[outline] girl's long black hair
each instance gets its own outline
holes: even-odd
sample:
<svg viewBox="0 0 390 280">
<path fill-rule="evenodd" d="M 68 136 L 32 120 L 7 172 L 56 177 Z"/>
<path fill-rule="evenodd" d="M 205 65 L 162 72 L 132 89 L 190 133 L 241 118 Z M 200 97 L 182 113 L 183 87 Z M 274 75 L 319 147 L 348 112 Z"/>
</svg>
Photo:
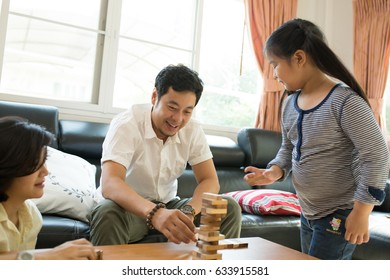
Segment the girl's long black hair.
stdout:
<svg viewBox="0 0 390 280">
<path fill-rule="evenodd" d="M 265 45 L 264 52 L 286 60 L 290 60 L 293 54 L 298 50 L 302 50 L 312 58 L 313 63 L 324 73 L 331 77 L 335 78 L 349 86 L 353 90 L 366 101 L 369 106 L 370 106 L 369 102 L 365 93 L 357 81 L 333 51 L 328 46 L 324 36 L 320 29 L 314 24 L 312 22 L 302 19 L 297 18 L 288 21 L 283 24 L 273 32 L 267 40 Z M 281 112 L 281 107 L 285 97 L 292 92 L 285 91 L 280 101 L 279 112 Z"/>
</svg>

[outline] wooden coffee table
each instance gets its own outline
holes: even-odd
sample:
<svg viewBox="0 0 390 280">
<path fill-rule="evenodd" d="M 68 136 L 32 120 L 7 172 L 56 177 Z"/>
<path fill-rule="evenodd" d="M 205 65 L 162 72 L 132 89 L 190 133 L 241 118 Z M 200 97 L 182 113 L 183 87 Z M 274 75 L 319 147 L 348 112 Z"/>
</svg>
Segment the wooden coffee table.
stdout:
<svg viewBox="0 0 390 280">
<path fill-rule="evenodd" d="M 195 243 L 185 244 L 176 244 L 169 242 L 163 242 L 161 243 L 145 243 L 118 245 L 96 246 L 96 249 L 103 250 L 103 260 L 192 260 L 192 251 L 197 248 Z M 228 249 L 217 251 L 222 253 L 222 260 L 315 260 L 316 258 L 310 256 L 284 246 L 272 242 L 258 237 L 252 237 L 250 238 L 244 238 L 232 239 L 232 241 L 239 242 L 248 243 L 248 248 L 234 249 Z M 229 242 L 229 239 L 219 242 Z"/>
</svg>

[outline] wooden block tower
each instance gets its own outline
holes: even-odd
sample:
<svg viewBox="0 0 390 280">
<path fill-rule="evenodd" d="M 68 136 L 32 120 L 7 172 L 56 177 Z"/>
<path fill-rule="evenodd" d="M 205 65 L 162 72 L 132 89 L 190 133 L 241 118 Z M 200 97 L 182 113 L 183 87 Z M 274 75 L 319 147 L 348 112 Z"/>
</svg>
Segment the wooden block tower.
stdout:
<svg viewBox="0 0 390 280">
<path fill-rule="evenodd" d="M 222 254 L 218 253 L 218 250 L 226 249 L 226 246 L 218 243 L 226 237 L 220 233 L 220 229 L 222 218 L 226 215 L 227 211 L 227 200 L 223 199 L 221 195 L 209 193 L 204 193 L 202 197 L 202 206 L 201 215 L 200 226 L 197 230 L 199 240 L 196 245 L 198 248 L 192 251 L 193 259 L 204 260 L 222 260 Z"/>
</svg>

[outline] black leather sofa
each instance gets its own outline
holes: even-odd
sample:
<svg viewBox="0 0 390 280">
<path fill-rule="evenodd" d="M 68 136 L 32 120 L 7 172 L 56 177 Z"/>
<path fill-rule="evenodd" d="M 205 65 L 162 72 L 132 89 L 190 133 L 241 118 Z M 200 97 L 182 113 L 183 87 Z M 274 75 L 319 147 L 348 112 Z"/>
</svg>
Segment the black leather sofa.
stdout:
<svg viewBox="0 0 390 280">
<path fill-rule="evenodd" d="M 100 174 L 100 160 L 102 149 L 102 143 L 108 129 L 108 124 L 80 121 L 60 120 L 58 109 L 52 106 L 36 105 L 12 102 L 0 101 L 0 116 L 13 115 L 21 116 L 44 126 L 56 136 L 51 146 L 62 151 L 82 157 L 97 167 L 96 179 L 98 183 Z M 281 137 L 280 133 L 251 128 L 244 128 L 237 134 L 237 143 L 228 138 L 215 136 L 207 136 L 212 151 L 221 187 L 220 193 L 238 190 L 246 190 L 252 188 L 241 179 L 244 175 L 243 167 L 249 165 L 264 167 L 275 155 L 281 144 Z M 260 215 L 249 214 L 242 212 L 242 237 L 249 237 L 258 236 L 300 251 L 300 243 L 299 232 L 300 222 L 298 216 Z M 354 255 L 354 259 L 390 259 L 390 201 L 390 185 L 386 189 L 387 194 L 385 202 L 380 206 L 376 207 L 372 215 L 371 239 L 369 243 L 358 246 Z M 84 222 L 65 217 L 43 214 L 43 227 L 38 237 L 37 248 L 48 248 L 56 246 L 66 241 L 83 237 L 89 239 L 89 225 Z M 190 197 L 197 183 L 189 167 L 179 179 L 179 197 Z M 295 192 L 289 177 L 287 180 L 260 188 L 268 188 Z M 158 231 L 153 231 L 140 242 L 159 242 L 166 240 Z"/>
</svg>

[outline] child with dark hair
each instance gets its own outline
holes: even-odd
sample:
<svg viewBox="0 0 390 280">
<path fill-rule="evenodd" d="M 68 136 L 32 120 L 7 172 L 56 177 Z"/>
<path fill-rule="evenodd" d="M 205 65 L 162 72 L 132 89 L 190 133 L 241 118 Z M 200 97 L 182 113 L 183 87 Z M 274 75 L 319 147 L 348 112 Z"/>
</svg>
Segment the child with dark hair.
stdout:
<svg viewBox="0 0 390 280">
<path fill-rule="evenodd" d="M 52 138 L 51 134 L 39 125 L 30 123 L 19 117 L 2 117 L 0 121 L 0 253 L 0 258 L 35 259 L 96 259 L 96 253 L 89 241 L 82 239 L 67 242 L 50 250 L 36 252 L 32 251 L 35 247 L 38 234 L 42 226 L 42 216 L 34 203 L 28 199 L 41 197 L 43 193 L 45 177 L 48 173 L 45 165 L 47 146 Z"/>
<path fill-rule="evenodd" d="M 282 145 L 275 159 L 271 161 L 266 169 L 260 169 L 250 166 L 244 170 L 248 173 L 243 179 L 252 185 L 266 185 L 285 178 L 291 172 L 292 180 L 298 196 L 302 210 L 301 221 L 301 246 L 303 252 L 321 259 L 350 259 L 357 245 L 369 241 L 369 215 L 375 205 L 379 205 L 383 202 L 385 194 L 384 190 L 389 170 L 389 154 L 385 140 L 372 112 L 366 95 L 353 76 L 328 46 L 320 29 L 311 22 L 301 19 L 294 19 L 285 23 L 272 33 L 266 42 L 264 54 L 274 68 L 274 77 L 285 86 L 286 91 L 289 95 L 284 102 L 282 114 Z"/>
</svg>

